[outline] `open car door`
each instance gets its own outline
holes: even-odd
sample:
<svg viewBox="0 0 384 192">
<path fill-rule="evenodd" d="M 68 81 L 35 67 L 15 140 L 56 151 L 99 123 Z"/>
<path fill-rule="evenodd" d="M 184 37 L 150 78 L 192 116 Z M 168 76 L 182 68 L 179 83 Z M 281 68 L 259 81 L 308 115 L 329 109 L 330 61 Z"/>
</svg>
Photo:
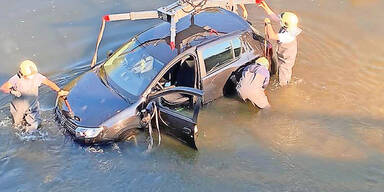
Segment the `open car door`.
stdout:
<svg viewBox="0 0 384 192">
<path fill-rule="evenodd" d="M 163 125 L 165 133 L 166 133 L 181 141 L 191 147 L 197 149 L 196 141 L 198 134 L 197 119 L 201 104 L 201 99 L 203 95 L 203 91 L 198 89 L 187 87 L 175 87 L 173 88 L 165 89 L 157 92 L 153 94 L 149 95 L 148 101 L 150 102 L 154 101 L 156 104 L 160 119 L 159 121 L 161 125 Z"/>
</svg>

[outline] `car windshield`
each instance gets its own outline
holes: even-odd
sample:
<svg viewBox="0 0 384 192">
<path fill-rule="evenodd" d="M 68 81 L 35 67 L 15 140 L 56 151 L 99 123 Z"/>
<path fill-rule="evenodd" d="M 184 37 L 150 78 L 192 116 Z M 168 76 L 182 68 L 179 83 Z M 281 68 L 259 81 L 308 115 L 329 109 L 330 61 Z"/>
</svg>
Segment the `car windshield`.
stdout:
<svg viewBox="0 0 384 192">
<path fill-rule="evenodd" d="M 162 62 L 150 55 L 146 49 L 146 45 L 140 45 L 135 38 L 134 38 L 118 50 L 108 59 L 104 65 L 104 67 L 108 80 L 112 85 L 113 88 L 118 89 L 117 91 L 125 96 L 138 96 L 142 94 L 142 93 L 152 81 L 156 75 L 160 72 L 164 65 Z"/>
</svg>

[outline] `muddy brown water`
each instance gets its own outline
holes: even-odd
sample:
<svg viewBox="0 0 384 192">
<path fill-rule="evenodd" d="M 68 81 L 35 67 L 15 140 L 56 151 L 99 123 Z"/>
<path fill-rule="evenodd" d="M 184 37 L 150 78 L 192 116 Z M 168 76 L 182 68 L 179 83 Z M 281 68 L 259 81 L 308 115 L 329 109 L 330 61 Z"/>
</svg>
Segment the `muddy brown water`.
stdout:
<svg viewBox="0 0 384 192">
<path fill-rule="evenodd" d="M 304 31 L 299 38 L 299 51 L 292 82 L 288 87 L 277 88 L 274 83 L 268 88 L 268 96 L 273 107 L 270 111 L 258 112 L 236 98 L 222 98 L 204 107 L 200 114 L 199 125 L 201 132 L 199 140 L 200 150 L 195 151 L 166 136 L 160 147 L 150 153 L 145 153 L 145 143 L 134 144 L 122 142 L 102 147 L 82 147 L 65 136 L 53 120 L 54 95 L 46 88 L 41 89 L 41 101 L 44 120 L 42 129 L 43 137 L 37 139 L 18 135 L 12 127 L 8 106 L 9 96 L 0 94 L 0 191 L 217 191 L 384 191 L 384 34 L 383 15 L 384 1 L 377 0 L 269 0 L 270 5 L 277 11 L 292 10 L 300 16 L 300 24 Z M 62 86 L 83 72 L 90 61 L 102 14 L 129 11 L 148 10 L 174 2 L 169 0 L 155 1 L 146 0 L 138 1 L 118 0 L 54 1 L 21 0 L 7 2 L 0 7 L 0 52 L 1 62 L 0 78 L 1 84 L 14 74 L 20 61 L 29 58 L 38 62 L 40 71 Z M 100 53 L 102 58 L 109 49 L 114 49 L 135 34 L 159 22 L 156 21 L 134 21 L 118 23 L 108 26 Z M 251 4 L 248 8 L 250 20 L 256 28 L 263 31 L 263 11 Z"/>
</svg>

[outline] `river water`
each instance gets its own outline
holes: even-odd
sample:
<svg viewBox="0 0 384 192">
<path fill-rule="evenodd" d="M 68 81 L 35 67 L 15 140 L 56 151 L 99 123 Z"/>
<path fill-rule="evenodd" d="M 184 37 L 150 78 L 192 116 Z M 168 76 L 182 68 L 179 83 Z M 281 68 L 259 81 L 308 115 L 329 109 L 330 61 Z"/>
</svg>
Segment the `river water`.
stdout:
<svg viewBox="0 0 384 192">
<path fill-rule="evenodd" d="M 121 142 L 101 147 L 88 147 L 80 146 L 63 133 L 53 119 L 54 94 L 45 87 L 41 89 L 40 100 L 43 111 L 42 138 L 21 137 L 12 127 L 8 105 L 10 97 L 4 94 L 0 94 L 0 191 L 210 191 L 384 191 L 384 26 L 382 21 L 384 5 L 383 0 L 269 0 L 270 5 L 277 11 L 292 10 L 298 14 L 303 32 L 299 38 L 299 51 L 292 82 L 288 87 L 278 88 L 272 85 L 268 89 L 268 96 L 272 105 L 272 110 L 259 113 L 249 105 L 235 98 L 224 98 L 217 100 L 203 108 L 199 116 L 200 138 L 200 151 L 195 151 L 165 136 L 161 146 L 150 153 L 145 153 L 146 145 L 142 143 Z M 62 86 L 85 70 L 91 59 L 102 15 L 130 11 L 149 10 L 174 2 L 170 0 L 153 1 L 149 0 L 134 1 L 130 0 L 69 0 L 65 1 L 47 0 L 20 0 L 4 2 L 0 8 L 0 56 L 1 60 L 0 83 L 4 82 L 17 71 L 19 62 L 25 59 L 37 61 L 40 71 Z M 101 59 L 105 57 L 107 50 L 114 49 L 135 34 L 159 22 L 157 21 L 131 21 L 108 25 L 100 52 Z M 248 5 L 249 18 L 257 29 L 263 30 L 264 13 L 259 7 Z"/>
</svg>

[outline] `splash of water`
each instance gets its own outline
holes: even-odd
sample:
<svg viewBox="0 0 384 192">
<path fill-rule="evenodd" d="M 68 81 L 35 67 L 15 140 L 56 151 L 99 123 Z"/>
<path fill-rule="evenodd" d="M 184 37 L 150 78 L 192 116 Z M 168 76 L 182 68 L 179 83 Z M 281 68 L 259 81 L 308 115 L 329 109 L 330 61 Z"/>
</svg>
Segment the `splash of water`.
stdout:
<svg viewBox="0 0 384 192">
<path fill-rule="evenodd" d="M 121 154 L 121 150 L 118 144 L 117 143 L 113 143 L 112 146 L 112 150 L 117 151 L 117 153 Z"/>
<path fill-rule="evenodd" d="M 268 89 L 271 91 L 273 91 L 277 90 L 282 87 L 280 86 L 277 78 L 271 78 L 270 83 L 270 85 Z M 303 79 L 296 77 L 292 77 L 292 79 L 288 85 L 289 86 L 298 86 L 305 83 Z"/>
<path fill-rule="evenodd" d="M 30 133 L 22 131 L 17 131 L 16 134 L 19 139 L 23 141 L 35 141 L 39 140 L 46 141 L 48 138 L 48 133 L 40 130 Z"/>
<path fill-rule="evenodd" d="M 7 127 L 11 126 L 12 125 L 12 121 L 11 118 L 7 117 L 3 118 L 2 119 L 0 122 L 0 128 Z"/>
<path fill-rule="evenodd" d="M 104 153 L 104 151 L 101 147 L 97 146 L 90 146 L 86 148 L 87 153 L 88 152 L 95 153 Z"/>
</svg>

